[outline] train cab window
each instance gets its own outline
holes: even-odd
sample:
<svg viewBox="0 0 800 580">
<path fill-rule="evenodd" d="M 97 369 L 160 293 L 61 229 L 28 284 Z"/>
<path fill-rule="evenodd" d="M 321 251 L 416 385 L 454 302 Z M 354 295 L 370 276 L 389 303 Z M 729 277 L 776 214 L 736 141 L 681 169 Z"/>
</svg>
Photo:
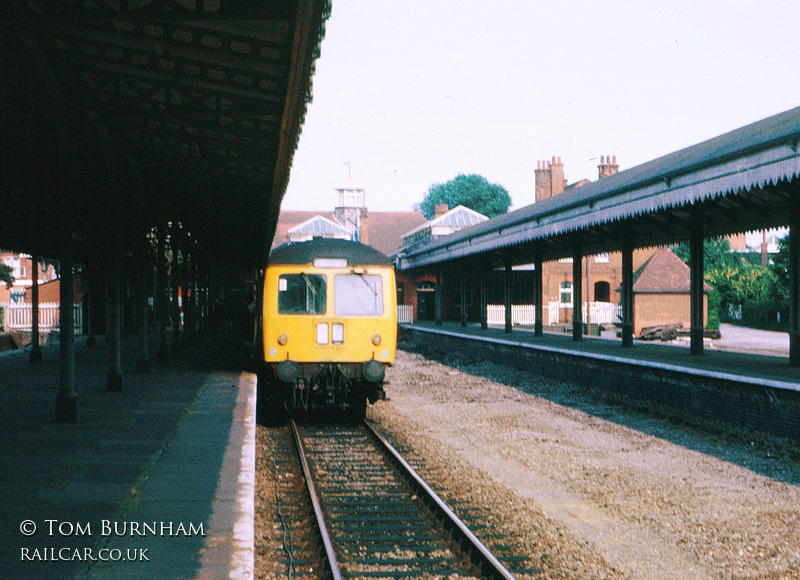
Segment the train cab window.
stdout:
<svg viewBox="0 0 800 580">
<path fill-rule="evenodd" d="M 334 308 L 337 316 L 375 316 L 383 314 L 383 299 L 382 280 L 379 275 L 357 274 L 344 274 L 335 276 L 334 287 Z"/>
<path fill-rule="evenodd" d="M 280 314 L 324 314 L 326 310 L 326 276 L 302 273 L 281 275 L 279 279 L 278 310 Z"/>
</svg>

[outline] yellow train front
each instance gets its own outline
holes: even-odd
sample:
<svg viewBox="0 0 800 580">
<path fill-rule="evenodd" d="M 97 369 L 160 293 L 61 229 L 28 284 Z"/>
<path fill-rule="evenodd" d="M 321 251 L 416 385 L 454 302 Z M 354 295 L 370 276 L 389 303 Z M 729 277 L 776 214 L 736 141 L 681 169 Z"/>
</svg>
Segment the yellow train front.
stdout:
<svg viewBox="0 0 800 580">
<path fill-rule="evenodd" d="M 323 407 L 342 409 L 355 418 L 364 417 L 368 399 L 371 403 L 382 397 L 385 367 L 394 361 L 397 331 L 395 278 L 393 266 L 385 255 L 363 244 L 344 240 L 317 238 L 311 241 L 286 244 L 272 251 L 264 276 L 261 329 L 263 363 L 258 379 L 259 414 L 272 418 Z"/>
</svg>

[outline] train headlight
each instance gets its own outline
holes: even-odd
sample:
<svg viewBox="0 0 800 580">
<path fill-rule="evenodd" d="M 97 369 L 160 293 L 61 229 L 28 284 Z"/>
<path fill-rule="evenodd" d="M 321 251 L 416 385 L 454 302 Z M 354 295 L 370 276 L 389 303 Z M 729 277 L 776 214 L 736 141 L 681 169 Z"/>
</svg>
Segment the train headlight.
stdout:
<svg viewBox="0 0 800 580">
<path fill-rule="evenodd" d="M 376 346 L 380 345 L 382 340 L 380 334 L 374 334 L 371 339 L 372 343 Z"/>
<path fill-rule="evenodd" d="M 332 323 L 332 343 L 337 344 L 342 344 L 344 341 L 344 325 L 341 323 Z"/>
<path fill-rule="evenodd" d="M 326 323 L 319 323 L 316 327 L 316 343 L 321 345 L 328 344 L 329 340 L 328 341 L 329 325 Z"/>
<path fill-rule="evenodd" d="M 375 383 L 379 383 L 384 379 L 385 373 L 385 368 L 382 362 L 373 359 L 363 364 L 362 374 L 365 380 Z"/>
<path fill-rule="evenodd" d="M 280 334 L 277 340 L 278 344 L 283 346 L 287 344 L 288 340 L 288 336 L 284 333 L 283 333 L 281 334 Z"/>
<path fill-rule="evenodd" d="M 287 383 L 294 383 L 299 375 L 299 368 L 296 362 L 287 360 L 280 363 L 277 368 L 277 375 L 280 380 Z"/>
</svg>

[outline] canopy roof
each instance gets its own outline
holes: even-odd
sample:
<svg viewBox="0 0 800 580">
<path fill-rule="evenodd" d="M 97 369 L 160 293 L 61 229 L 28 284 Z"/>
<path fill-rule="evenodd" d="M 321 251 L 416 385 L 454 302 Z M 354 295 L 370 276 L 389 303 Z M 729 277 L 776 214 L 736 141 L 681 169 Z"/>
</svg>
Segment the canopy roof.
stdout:
<svg viewBox="0 0 800 580">
<path fill-rule="evenodd" d="M 631 234 L 637 247 L 662 245 L 688 239 L 691 217 L 702 208 L 706 236 L 712 236 L 787 225 L 791 201 L 798 193 L 798 175 L 800 171 L 800 107 L 679 151 L 471 227 L 414 250 L 399 260 L 400 269 L 432 265 L 453 259 L 510 250 L 516 262 L 530 261 L 530 252 L 535 245 L 545 261 L 571 256 L 574 233 L 580 232 L 585 255 L 620 250 L 624 234 Z"/>
<path fill-rule="evenodd" d="M 109 235 L 130 238 L 166 221 L 177 222 L 203 244 L 207 254 L 249 268 L 267 257 L 307 104 L 311 96 L 311 78 L 330 8 L 329 0 L 51 0 L 20 0 L 0 5 L 0 134 L 0 218 L 4 225 L 0 246 L 57 253 L 64 231 L 71 230 L 86 248 L 101 246 Z"/>
</svg>

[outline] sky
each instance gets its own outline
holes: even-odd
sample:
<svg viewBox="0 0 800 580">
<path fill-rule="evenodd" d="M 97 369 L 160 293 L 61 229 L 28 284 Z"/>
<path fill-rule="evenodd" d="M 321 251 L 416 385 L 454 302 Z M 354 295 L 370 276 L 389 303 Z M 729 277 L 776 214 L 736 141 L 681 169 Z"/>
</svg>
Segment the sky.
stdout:
<svg viewBox="0 0 800 580">
<path fill-rule="evenodd" d="M 365 189 L 366 205 L 371 211 L 406 211 L 421 201 L 431 185 L 446 182 L 461 173 L 477 173 L 509 190 L 514 210 L 533 203 L 536 162 L 561 156 L 568 182 L 595 180 L 600 156 L 615 155 L 621 171 L 800 105 L 800 52 L 797 48 L 797 24 L 800 20 L 800 3 L 795 0 L 626 0 L 391 0 L 334 0 L 313 82 L 313 100 L 307 112 L 282 209 L 331 211 L 337 202 L 336 188 L 344 186 L 349 166 L 355 186 Z"/>
</svg>

